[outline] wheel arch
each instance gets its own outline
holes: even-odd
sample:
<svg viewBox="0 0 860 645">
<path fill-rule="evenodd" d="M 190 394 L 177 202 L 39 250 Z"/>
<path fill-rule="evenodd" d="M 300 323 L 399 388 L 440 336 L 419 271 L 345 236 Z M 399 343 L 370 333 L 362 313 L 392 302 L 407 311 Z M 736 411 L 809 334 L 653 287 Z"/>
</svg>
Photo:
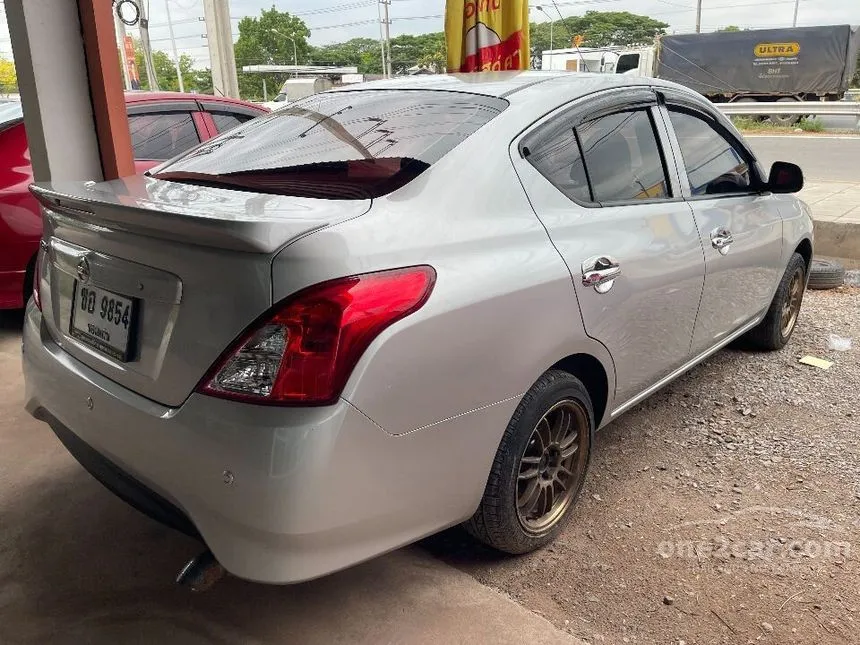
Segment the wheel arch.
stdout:
<svg viewBox="0 0 860 645">
<path fill-rule="evenodd" d="M 806 266 L 808 276 L 810 272 L 811 263 L 813 255 L 813 249 L 811 241 L 807 238 L 803 238 L 798 244 L 794 252 L 799 253 L 804 259 Z"/>
<path fill-rule="evenodd" d="M 599 428 L 601 426 L 607 410 L 610 391 L 609 376 L 601 361 L 592 355 L 585 353 L 575 353 L 567 356 L 558 361 L 550 368 L 565 371 L 578 379 L 583 383 L 591 398 L 595 416 L 595 427 Z"/>
</svg>

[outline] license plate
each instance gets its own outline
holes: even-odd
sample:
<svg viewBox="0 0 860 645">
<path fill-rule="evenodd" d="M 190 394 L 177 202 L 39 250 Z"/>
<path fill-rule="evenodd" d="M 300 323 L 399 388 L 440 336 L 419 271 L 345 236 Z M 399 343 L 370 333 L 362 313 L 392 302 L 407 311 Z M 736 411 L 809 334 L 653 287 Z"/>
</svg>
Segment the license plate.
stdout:
<svg viewBox="0 0 860 645">
<path fill-rule="evenodd" d="M 71 336 L 120 361 L 130 361 L 132 353 L 132 343 L 137 301 L 98 287 L 82 284 L 76 281 L 72 303 L 72 311 L 70 327 Z"/>
</svg>

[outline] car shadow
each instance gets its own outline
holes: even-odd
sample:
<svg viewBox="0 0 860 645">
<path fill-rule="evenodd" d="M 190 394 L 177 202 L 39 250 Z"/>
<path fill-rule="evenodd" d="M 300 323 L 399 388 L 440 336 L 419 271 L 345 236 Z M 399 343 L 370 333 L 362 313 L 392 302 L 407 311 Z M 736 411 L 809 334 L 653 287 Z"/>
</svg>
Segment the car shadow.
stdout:
<svg viewBox="0 0 860 645">
<path fill-rule="evenodd" d="M 8 330 L 13 331 L 19 331 L 23 328 L 24 310 L 0 310 L 0 331 L 4 331 Z"/>
<path fill-rule="evenodd" d="M 344 643 L 389 641 L 379 628 L 432 630 L 432 609 L 442 586 L 439 565 L 419 549 L 401 550 L 312 582 L 283 586 L 257 584 L 228 576 L 201 595 L 173 583 L 176 575 L 185 562 L 204 548 L 197 541 L 164 527 L 121 502 L 88 475 L 59 446 L 40 441 L 42 455 L 35 455 L 33 466 L 50 464 L 51 468 L 13 467 L 11 474 L 18 489 L 12 494 L 0 491 L 0 642 L 27 645 L 41 643 L 112 645 L 117 643 L 168 644 Z M 412 616 L 403 624 L 404 613 Z"/>
</svg>

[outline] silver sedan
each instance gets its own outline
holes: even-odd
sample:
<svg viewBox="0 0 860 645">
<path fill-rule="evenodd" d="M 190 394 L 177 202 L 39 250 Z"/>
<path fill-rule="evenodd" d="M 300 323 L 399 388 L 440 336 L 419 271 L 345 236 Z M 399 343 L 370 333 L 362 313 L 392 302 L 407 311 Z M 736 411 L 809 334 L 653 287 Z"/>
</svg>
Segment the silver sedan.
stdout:
<svg viewBox="0 0 860 645">
<path fill-rule="evenodd" d="M 101 183 L 35 185 L 46 217 L 35 292 L 25 317 L 24 356 L 28 411 L 48 423 L 73 455 L 104 484 L 140 510 L 205 542 L 206 551 L 185 573 L 199 582 L 221 569 L 258 582 L 285 583 L 317 578 L 462 522 L 475 537 L 507 553 L 523 553 L 545 545 L 561 531 L 584 481 L 597 429 L 735 339 L 766 351 L 784 347 L 796 325 L 812 255 L 812 223 L 807 206 L 791 195 L 803 186 L 799 167 L 781 162 L 766 173 L 736 130 L 700 96 L 673 84 L 629 77 L 531 72 L 393 80 L 321 93 L 239 127 L 141 176 Z"/>
</svg>

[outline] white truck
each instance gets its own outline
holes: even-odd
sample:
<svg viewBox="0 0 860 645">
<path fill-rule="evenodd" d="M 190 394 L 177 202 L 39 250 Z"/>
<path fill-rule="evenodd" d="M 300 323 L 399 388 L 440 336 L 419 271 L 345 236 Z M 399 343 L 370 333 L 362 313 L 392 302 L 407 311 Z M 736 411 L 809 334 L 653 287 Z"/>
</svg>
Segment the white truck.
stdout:
<svg viewBox="0 0 860 645">
<path fill-rule="evenodd" d="M 279 109 L 290 103 L 314 94 L 329 90 L 333 87 L 332 81 L 326 77 L 310 77 L 306 78 L 292 78 L 287 80 L 283 85 L 278 95 L 271 101 L 264 103 L 265 106 L 272 110 Z"/>
</svg>

